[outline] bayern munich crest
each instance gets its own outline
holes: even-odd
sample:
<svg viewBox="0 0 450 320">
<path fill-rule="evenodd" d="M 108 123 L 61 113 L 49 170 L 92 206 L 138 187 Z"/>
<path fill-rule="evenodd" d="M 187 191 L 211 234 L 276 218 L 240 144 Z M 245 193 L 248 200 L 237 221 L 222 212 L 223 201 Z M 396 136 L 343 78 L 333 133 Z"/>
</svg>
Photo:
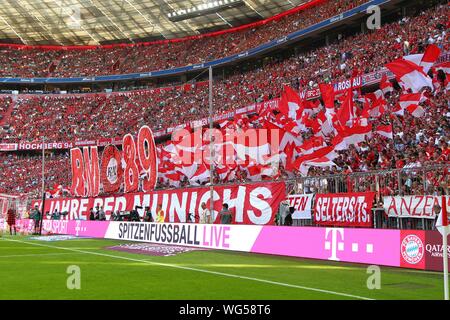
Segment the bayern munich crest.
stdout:
<svg viewBox="0 0 450 320">
<path fill-rule="evenodd" d="M 418 264 L 422 259 L 424 255 L 424 248 L 422 240 L 417 236 L 412 234 L 405 236 L 401 244 L 401 253 L 403 258 L 407 263 L 412 264 Z"/>
</svg>

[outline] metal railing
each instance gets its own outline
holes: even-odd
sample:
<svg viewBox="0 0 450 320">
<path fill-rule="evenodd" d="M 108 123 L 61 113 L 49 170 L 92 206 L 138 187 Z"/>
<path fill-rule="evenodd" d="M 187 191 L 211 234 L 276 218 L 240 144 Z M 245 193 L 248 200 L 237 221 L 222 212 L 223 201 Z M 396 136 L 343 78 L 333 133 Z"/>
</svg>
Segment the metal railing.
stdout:
<svg viewBox="0 0 450 320">
<path fill-rule="evenodd" d="M 450 177 L 446 172 L 450 170 L 450 163 L 448 164 L 436 165 L 432 166 L 384 170 L 351 173 L 349 174 L 338 174 L 319 176 L 315 176 L 299 177 L 295 179 L 286 181 L 288 193 L 299 193 L 303 194 L 314 193 L 333 193 L 362 192 L 371 191 L 376 192 L 377 196 L 418 195 L 436 195 L 449 194 L 449 187 Z"/>
<path fill-rule="evenodd" d="M 319 193 L 323 194 L 334 193 L 361 192 L 375 192 L 375 197 L 372 210 L 373 216 L 373 228 L 396 229 L 410 229 L 433 230 L 435 227 L 436 220 L 427 218 L 403 218 L 388 217 L 383 207 L 383 196 L 431 195 L 450 195 L 449 187 L 450 179 L 448 172 L 450 169 L 450 163 L 448 164 L 436 165 L 424 167 L 407 168 L 353 173 L 318 176 L 301 177 L 291 180 L 286 181 L 286 190 L 288 194 L 302 194 Z M 315 226 L 313 219 L 293 219 L 293 226 Z"/>
</svg>

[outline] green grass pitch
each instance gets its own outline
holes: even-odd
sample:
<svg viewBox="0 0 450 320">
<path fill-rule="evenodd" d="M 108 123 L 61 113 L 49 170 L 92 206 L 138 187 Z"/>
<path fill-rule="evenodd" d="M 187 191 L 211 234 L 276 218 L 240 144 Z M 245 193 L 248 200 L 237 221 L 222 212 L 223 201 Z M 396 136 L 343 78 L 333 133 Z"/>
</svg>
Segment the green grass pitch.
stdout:
<svg viewBox="0 0 450 320">
<path fill-rule="evenodd" d="M 51 242 L 32 240 L 23 236 L 12 237 L 5 235 L 0 238 L 0 299 L 204 299 L 208 300 L 221 299 L 379 299 L 443 299 L 443 282 L 441 273 L 381 267 L 381 289 L 368 290 L 366 283 L 368 278 L 367 266 L 354 264 L 222 251 L 192 251 L 173 256 L 152 256 L 108 250 L 103 248 L 121 243 L 120 241 L 97 239 L 79 239 Z M 68 273 L 67 268 L 72 265 L 79 266 L 81 273 L 81 288 L 69 290 L 67 286 Z"/>
</svg>

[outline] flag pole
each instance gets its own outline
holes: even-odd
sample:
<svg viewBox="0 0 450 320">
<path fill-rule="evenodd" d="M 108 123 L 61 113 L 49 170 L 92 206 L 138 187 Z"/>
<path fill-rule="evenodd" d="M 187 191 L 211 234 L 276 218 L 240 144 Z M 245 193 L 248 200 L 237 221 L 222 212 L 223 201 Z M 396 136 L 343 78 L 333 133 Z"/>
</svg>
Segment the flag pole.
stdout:
<svg viewBox="0 0 450 320">
<path fill-rule="evenodd" d="M 213 127 L 213 71 L 211 65 L 209 68 L 209 114 L 210 144 L 210 209 L 211 219 L 213 219 L 214 205 L 214 189 L 213 185 L 214 181 L 213 176 L 214 169 L 213 152 L 213 137 L 212 133 Z"/>
<path fill-rule="evenodd" d="M 45 144 L 45 138 L 43 135 L 42 140 L 42 206 L 41 215 L 39 221 L 40 225 L 39 228 L 39 235 L 42 235 L 42 227 L 44 214 L 45 206 Z"/>
<path fill-rule="evenodd" d="M 447 242 L 447 235 L 446 231 L 444 231 L 443 236 L 443 257 L 444 277 L 444 298 L 445 300 L 449 300 L 449 295 L 448 276 L 448 261 Z"/>
<path fill-rule="evenodd" d="M 449 294 L 448 271 L 448 238 L 447 240 L 448 232 L 448 225 L 446 196 L 444 194 L 442 197 L 442 219 L 443 229 L 442 236 L 443 242 L 442 240 L 443 246 L 443 258 L 444 280 L 444 298 L 445 300 L 449 300 Z"/>
</svg>

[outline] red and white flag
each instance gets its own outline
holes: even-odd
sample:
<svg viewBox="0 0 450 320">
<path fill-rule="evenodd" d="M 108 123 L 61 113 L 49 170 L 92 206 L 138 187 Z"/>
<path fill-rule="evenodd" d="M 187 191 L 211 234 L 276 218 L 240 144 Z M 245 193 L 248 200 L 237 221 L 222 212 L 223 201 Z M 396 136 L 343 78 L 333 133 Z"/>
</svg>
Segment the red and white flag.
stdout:
<svg viewBox="0 0 450 320">
<path fill-rule="evenodd" d="M 326 157 L 317 158 L 315 159 L 302 162 L 302 163 L 299 170 L 302 176 L 307 176 L 310 167 L 312 166 L 317 167 L 328 168 L 337 165 L 331 160 L 325 156 Z"/>
<path fill-rule="evenodd" d="M 419 103 L 425 101 L 426 99 L 423 95 L 422 93 L 411 93 L 409 94 L 403 94 L 401 95 L 399 100 L 399 104 L 402 109 L 406 109 L 408 107 L 412 105 L 419 105 Z"/>
<path fill-rule="evenodd" d="M 334 104 L 335 96 L 334 87 L 330 84 L 319 84 L 319 87 L 324 105 L 328 114 L 334 114 Z"/>
<path fill-rule="evenodd" d="M 441 211 L 436 222 L 436 227 L 440 233 L 446 236 L 447 236 L 449 232 L 448 228 L 449 228 L 448 224 L 448 220 L 447 201 L 446 196 L 442 196 L 441 199 Z"/>
<path fill-rule="evenodd" d="M 305 172 L 305 170 L 301 167 L 304 162 L 312 161 L 314 160 L 321 159 L 321 161 L 330 161 L 336 158 L 338 155 L 335 151 L 335 146 L 333 145 L 321 148 L 313 152 L 313 153 L 301 156 L 296 159 L 293 164 L 293 168 L 297 169 L 300 172 Z M 322 159 L 320 158 L 326 158 L 326 160 Z"/>
<path fill-rule="evenodd" d="M 289 86 L 285 86 L 280 100 L 279 107 L 280 112 L 287 116 L 292 120 L 295 121 L 301 118 L 303 111 L 303 104 L 302 100 L 297 92 Z"/>
<path fill-rule="evenodd" d="M 395 74 L 397 81 L 401 82 L 406 88 L 410 89 L 415 93 L 419 92 L 423 87 L 429 87 L 432 91 L 433 89 L 432 79 L 426 75 L 421 66 L 419 66 L 413 62 L 403 59 L 398 59 L 390 63 L 386 64 L 386 67 Z"/>
<path fill-rule="evenodd" d="M 200 165 L 194 175 L 189 179 L 191 185 L 200 185 L 205 182 L 209 181 L 210 177 L 210 170 L 205 166 L 207 165 L 204 164 Z"/>
<path fill-rule="evenodd" d="M 341 105 L 339 109 L 336 114 L 336 121 L 342 126 L 347 126 L 352 124 L 353 123 L 353 119 L 356 118 L 356 114 L 353 101 L 353 91 L 350 89 L 346 91 L 346 93 L 341 98 L 340 96 L 341 104 Z"/>
<path fill-rule="evenodd" d="M 384 98 L 383 92 L 380 90 L 376 90 L 375 92 L 367 94 L 364 97 L 364 108 L 361 115 L 362 116 L 366 118 L 371 117 L 377 118 L 381 116 L 385 111 L 385 108 L 387 104 L 386 100 Z"/>
<path fill-rule="evenodd" d="M 393 134 L 392 125 L 379 125 L 376 129 L 376 131 L 375 132 L 380 135 L 389 139 L 393 139 Z"/>
<path fill-rule="evenodd" d="M 416 54 L 405 56 L 402 58 L 404 59 L 414 63 L 415 64 L 423 68 L 423 72 L 427 74 L 430 69 L 437 60 L 439 57 L 440 53 L 440 49 L 436 45 L 432 44 L 428 46 L 423 54 Z"/>
<path fill-rule="evenodd" d="M 370 136 L 372 132 L 372 125 L 370 124 L 367 126 L 354 126 L 351 128 L 345 128 L 345 131 L 340 132 L 332 141 L 332 143 L 335 147 L 335 150 L 346 150 L 351 145 L 355 145 L 365 140 L 365 136 Z"/>
<path fill-rule="evenodd" d="M 426 97 L 421 93 L 414 93 L 410 94 L 402 94 L 400 97 L 399 102 L 399 106 L 400 106 L 402 110 L 406 110 L 416 117 L 420 117 L 424 115 L 425 114 L 425 110 L 419 104 L 422 102 L 426 101 Z"/>
<path fill-rule="evenodd" d="M 406 110 L 413 116 L 419 118 L 419 117 L 423 117 L 425 114 L 426 113 L 424 108 L 422 106 L 418 105 L 411 105 L 406 108 Z"/>
<path fill-rule="evenodd" d="M 388 93 L 393 92 L 394 89 L 392 84 L 388 79 L 386 73 L 382 76 L 380 83 L 380 88 L 385 95 Z"/>
<path fill-rule="evenodd" d="M 440 56 L 440 52 L 441 50 L 436 45 L 432 44 L 427 47 L 423 56 L 420 63 L 420 66 L 422 66 L 425 73 L 427 73 Z"/>
<path fill-rule="evenodd" d="M 327 116 L 323 110 L 317 115 L 316 121 L 320 127 L 319 133 L 324 136 L 327 136 L 334 132 L 334 128 L 332 122 L 332 120 L 328 117 Z"/>
<path fill-rule="evenodd" d="M 312 101 L 306 101 L 304 102 L 304 106 L 303 115 L 313 115 L 319 112 L 322 108 L 322 107 L 319 100 L 316 100 Z"/>
</svg>

